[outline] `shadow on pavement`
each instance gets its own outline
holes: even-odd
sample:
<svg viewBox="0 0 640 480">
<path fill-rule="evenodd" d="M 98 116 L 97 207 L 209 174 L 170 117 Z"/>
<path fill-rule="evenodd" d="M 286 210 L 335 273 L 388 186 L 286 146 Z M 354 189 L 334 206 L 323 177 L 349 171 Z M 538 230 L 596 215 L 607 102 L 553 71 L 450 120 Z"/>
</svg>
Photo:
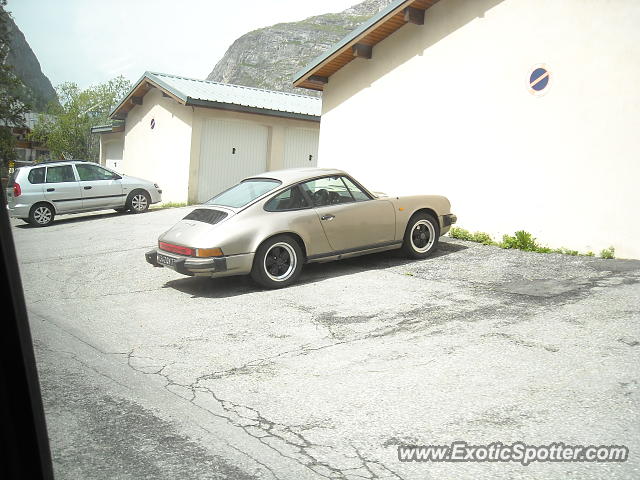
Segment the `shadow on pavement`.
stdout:
<svg viewBox="0 0 640 480">
<path fill-rule="evenodd" d="M 61 214 L 63 217 L 56 216 L 53 223 L 49 226 L 52 226 L 68 224 L 91 221 L 107 218 L 132 215 L 136 215 L 126 211 L 122 212 L 118 212 L 113 210 L 105 210 L 98 213 L 91 212 L 74 214 Z M 16 224 L 12 226 L 22 229 L 41 228 L 48 228 L 46 227 L 37 227 L 25 222 L 26 223 Z M 136 214 L 139 215 L 144 215 L 165 210 L 164 208 L 152 208 L 141 214 Z"/>
<path fill-rule="evenodd" d="M 436 252 L 426 260 L 413 260 L 405 258 L 400 250 L 379 253 L 324 263 L 313 263 L 305 265 L 299 279 L 291 286 L 315 283 L 328 279 L 370 270 L 380 270 L 420 262 L 437 261 L 435 259 L 469 248 L 463 245 L 445 242 L 441 242 Z M 256 292 L 264 289 L 255 285 L 249 276 L 234 276 L 221 278 L 187 277 L 169 281 L 164 286 L 190 295 L 194 298 L 226 298 Z"/>
</svg>

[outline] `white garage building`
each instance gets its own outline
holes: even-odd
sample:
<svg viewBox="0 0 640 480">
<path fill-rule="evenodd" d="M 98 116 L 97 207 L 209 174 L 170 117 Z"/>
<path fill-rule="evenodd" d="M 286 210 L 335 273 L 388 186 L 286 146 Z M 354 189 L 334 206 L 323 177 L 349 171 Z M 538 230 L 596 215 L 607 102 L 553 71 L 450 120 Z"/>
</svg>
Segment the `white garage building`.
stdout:
<svg viewBox="0 0 640 480">
<path fill-rule="evenodd" d="M 496 237 L 522 229 L 532 232 L 544 245 L 596 252 L 613 245 L 619 258 L 640 258 L 640 87 L 640 2 L 634 0 L 603 1 L 599 0 L 397 0 L 296 75 L 294 85 L 323 91 L 322 124 L 320 139 L 321 167 L 324 162 L 347 169 L 372 189 L 395 193 L 423 192 L 447 194 L 462 227 L 489 232 Z"/>
<path fill-rule="evenodd" d="M 268 170 L 317 165 L 318 142 L 321 102 L 319 98 L 199 80 L 147 71 L 110 115 L 113 119 L 124 121 L 124 125 L 95 128 L 93 132 L 100 133 L 101 146 L 100 163 L 126 174 L 151 180 L 162 186 L 164 202 L 202 202 L 245 177 Z"/>
</svg>

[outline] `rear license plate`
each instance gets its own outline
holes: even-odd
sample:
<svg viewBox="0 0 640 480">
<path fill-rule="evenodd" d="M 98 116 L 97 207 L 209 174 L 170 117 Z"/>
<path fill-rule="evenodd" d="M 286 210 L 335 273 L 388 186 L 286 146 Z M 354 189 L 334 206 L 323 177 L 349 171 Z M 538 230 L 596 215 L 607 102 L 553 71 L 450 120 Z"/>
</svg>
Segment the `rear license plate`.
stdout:
<svg viewBox="0 0 640 480">
<path fill-rule="evenodd" d="M 166 266 L 173 267 L 175 266 L 175 258 L 166 256 L 158 253 L 157 257 L 157 261 L 158 263 Z"/>
</svg>

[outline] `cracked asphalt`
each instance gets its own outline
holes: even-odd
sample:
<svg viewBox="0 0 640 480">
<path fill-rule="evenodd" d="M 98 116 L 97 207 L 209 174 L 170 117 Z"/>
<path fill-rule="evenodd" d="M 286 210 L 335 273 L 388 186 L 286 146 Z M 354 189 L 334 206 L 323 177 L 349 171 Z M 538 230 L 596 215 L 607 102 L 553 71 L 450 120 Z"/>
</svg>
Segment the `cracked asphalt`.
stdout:
<svg viewBox="0 0 640 480">
<path fill-rule="evenodd" d="M 13 222 L 57 479 L 219 478 L 240 479 L 556 479 L 640 478 L 640 407 L 638 366 L 640 362 L 640 261 L 533 254 L 443 238 L 438 255 L 423 261 L 408 261 L 393 252 L 325 264 L 307 265 L 298 284 L 279 291 L 261 291 L 245 278 L 210 279 L 190 278 L 146 264 L 143 256 L 161 233 L 189 211 L 189 207 L 132 215 L 109 213 L 63 217 L 44 230 Z M 397 445 L 447 444 L 458 439 L 473 444 L 524 442 L 531 444 L 627 445 L 631 456 L 626 463 L 535 463 L 525 467 L 515 463 L 405 463 L 398 461 Z"/>
</svg>

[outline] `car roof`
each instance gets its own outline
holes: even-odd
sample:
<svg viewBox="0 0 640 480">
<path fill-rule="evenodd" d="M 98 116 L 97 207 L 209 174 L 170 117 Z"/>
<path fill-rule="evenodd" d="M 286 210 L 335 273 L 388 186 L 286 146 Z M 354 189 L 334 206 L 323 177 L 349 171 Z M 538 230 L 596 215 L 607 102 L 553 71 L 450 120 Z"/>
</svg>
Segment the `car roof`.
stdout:
<svg viewBox="0 0 640 480">
<path fill-rule="evenodd" d="M 70 160 L 66 161 L 44 162 L 26 166 L 20 167 L 25 169 L 42 167 L 51 166 L 57 166 L 73 164 L 82 163 L 90 163 L 95 164 L 94 162 L 90 162 L 82 160 Z"/>
<path fill-rule="evenodd" d="M 295 168 L 291 169 L 287 169 L 264 172 L 260 174 L 245 178 L 245 180 L 259 178 L 266 178 L 275 179 L 281 181 L 283 185 L 286 185 L 322 176 L 335 175 L 347 175 L 347 173 L 339 169 L 327 168 Z"/>
</svg>

